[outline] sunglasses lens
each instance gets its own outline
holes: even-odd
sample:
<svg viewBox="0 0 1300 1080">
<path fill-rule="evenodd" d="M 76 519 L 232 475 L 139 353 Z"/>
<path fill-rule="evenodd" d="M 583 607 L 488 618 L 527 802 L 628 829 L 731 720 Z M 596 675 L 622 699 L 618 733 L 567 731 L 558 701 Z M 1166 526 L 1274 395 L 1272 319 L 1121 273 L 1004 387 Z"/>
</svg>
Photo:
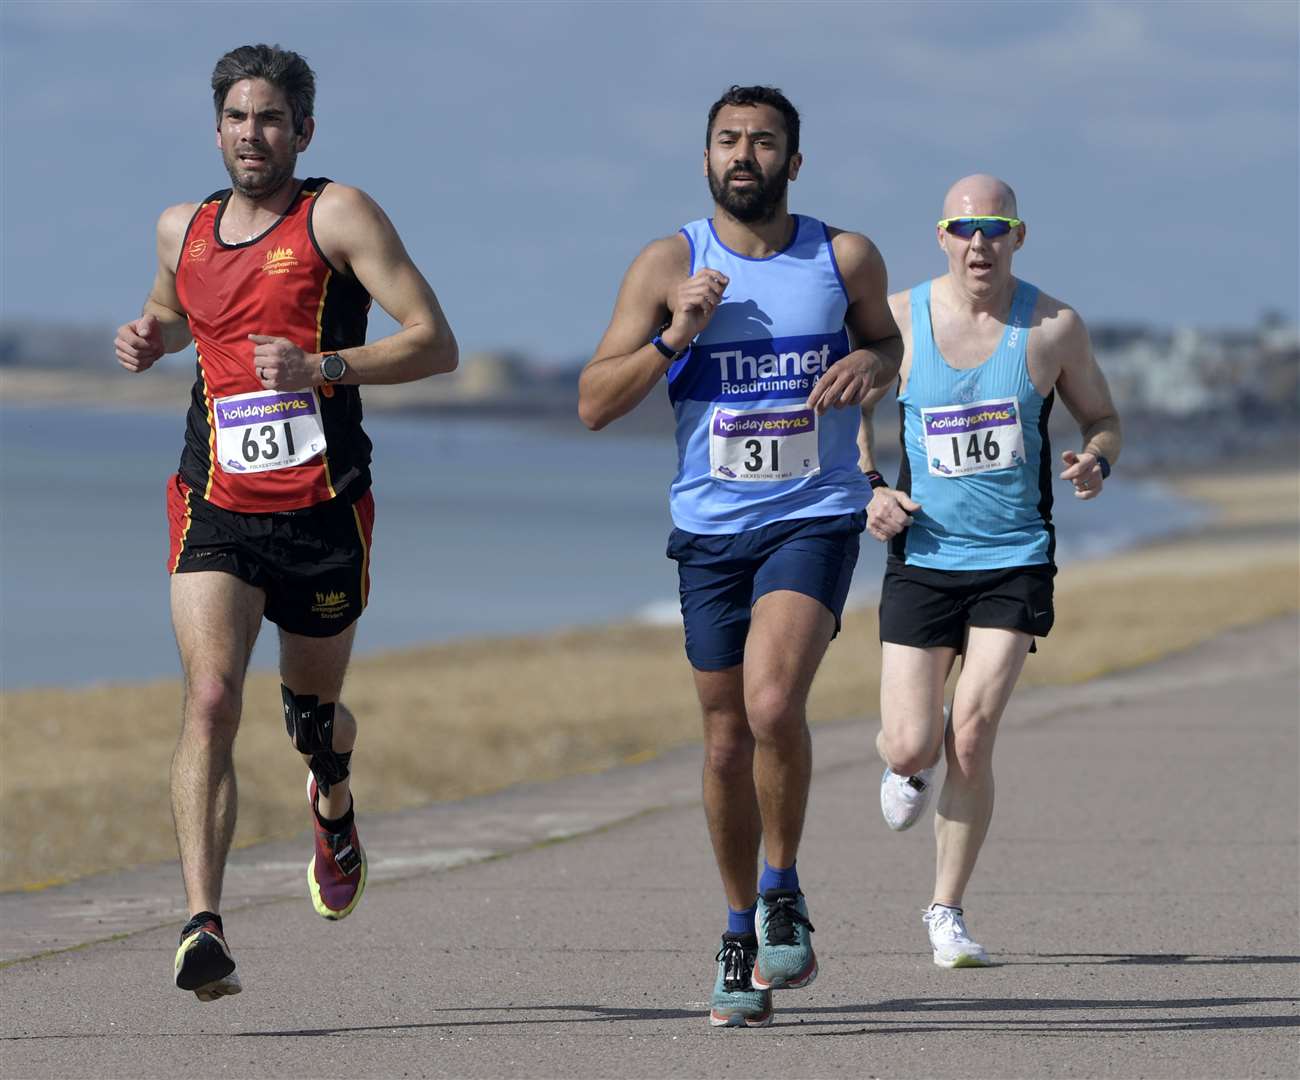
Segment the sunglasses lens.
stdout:
<svg viewBox="0 0 1300 1080">
<path fill-rule="evenodd" d="M 996 219 L 978 218 L 963 218 L 952 220 L 947 227 L 949 232 L 961 238 L 969 239 L 978 231 L 982 232 L 987 240 L 1010 232 L 1010 226 L 1008 222 Z"/>
</svg>

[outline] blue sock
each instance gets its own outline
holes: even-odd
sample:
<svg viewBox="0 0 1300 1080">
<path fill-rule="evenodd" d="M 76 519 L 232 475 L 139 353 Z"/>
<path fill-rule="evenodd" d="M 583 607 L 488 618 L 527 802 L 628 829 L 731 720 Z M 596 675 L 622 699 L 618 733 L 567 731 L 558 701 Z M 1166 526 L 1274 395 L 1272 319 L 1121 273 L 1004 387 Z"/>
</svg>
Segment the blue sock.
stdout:
<svg viewBox="0 0 1300 1080">
<path fill-rule="evenodd" d="M 758 888 L 761 894 L 773 889 L 789 891 L 798 891 L 799 885 L 797 870 L 795 864 L 783 869 L 773 867 L 764 859 L 764 869 L 761 875 Z"/>
<path fill-rule="evenodd" d="M 751 934 L 755 932 L 756 904 L 746 909 L 739 911 L 728 909 L 727 933 L 736 934 Z"/>
</svg>

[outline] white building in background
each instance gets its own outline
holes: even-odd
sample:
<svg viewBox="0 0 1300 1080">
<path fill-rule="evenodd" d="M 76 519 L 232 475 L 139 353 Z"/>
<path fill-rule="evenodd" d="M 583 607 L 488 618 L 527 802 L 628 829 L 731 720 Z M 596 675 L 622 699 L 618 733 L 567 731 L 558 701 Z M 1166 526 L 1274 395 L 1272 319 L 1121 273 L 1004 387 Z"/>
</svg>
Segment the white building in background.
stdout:
<svg viewBox="0 0 1300 1080">
<path fill-rule="evenodd" d="M 1264 407 L 1290 413 L 1300 412 L 1300 328 L 1268 317 L 1257 330 L 1210 331 L 1186 328 L 1164 334 L 1139 327 L 1098 327 L 1094 334 L 1094 350 L 1119 405 L 1176 416 Z"/>
</svg>

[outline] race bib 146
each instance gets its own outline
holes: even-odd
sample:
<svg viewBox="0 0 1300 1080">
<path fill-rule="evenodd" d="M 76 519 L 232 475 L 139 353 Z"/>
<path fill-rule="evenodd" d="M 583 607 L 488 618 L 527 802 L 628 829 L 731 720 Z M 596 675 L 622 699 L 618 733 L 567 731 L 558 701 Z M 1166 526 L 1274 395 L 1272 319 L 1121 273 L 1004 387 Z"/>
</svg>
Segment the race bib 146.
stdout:
<svg viewBox="0 0 1300 1080">
<path fill-rule="evenodd" d="M 1024 446 L 1018 401 L 1012 398 L 959 405 L 922 409 L 921 413 L 929 473 L 936 476 L 955 477 L 987 472 L 1024 464 Z"/>
</svg>

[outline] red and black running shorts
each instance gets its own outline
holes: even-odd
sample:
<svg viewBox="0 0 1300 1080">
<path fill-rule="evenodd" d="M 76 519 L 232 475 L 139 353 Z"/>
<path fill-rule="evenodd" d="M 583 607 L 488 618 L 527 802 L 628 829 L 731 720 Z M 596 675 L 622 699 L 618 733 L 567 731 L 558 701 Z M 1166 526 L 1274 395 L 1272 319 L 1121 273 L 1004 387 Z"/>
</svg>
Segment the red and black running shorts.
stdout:
<svg viewBox="0 0 1300 1080">
<path fill-rule="evenodd" d="M 331 637 L 344 630 L 359 617 L 368 602 L 371 541 L 374 516 L 373 494 L 368 490 L 353 503 L 341 497 L 307 509 L 284 512 L 251 514 L 229 511 L 206 501 L 176 474 L 167 482 L 167 510 L 170 537 L 169 574 L 209 571 L 229 573 L 266 593 L 265 617 L 288 632 L 311 637 Z"/>
</svg>

